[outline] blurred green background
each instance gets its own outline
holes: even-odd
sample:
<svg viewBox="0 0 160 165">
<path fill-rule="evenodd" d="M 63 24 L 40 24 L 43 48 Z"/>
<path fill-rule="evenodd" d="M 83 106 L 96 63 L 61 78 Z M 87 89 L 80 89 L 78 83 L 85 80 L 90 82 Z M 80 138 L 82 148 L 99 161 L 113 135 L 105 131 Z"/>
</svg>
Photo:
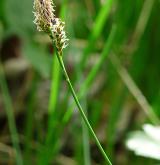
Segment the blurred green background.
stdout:
<svg viewBox="0 0 160 165">
<path fill-rule="evenodd" d="M 129 133 L 135 130 L 140 130 L 144 123 L 159 124 L 160 110 L 160 14 L 160 0 L 84 0 L 55 0 L 54 3 L 56 7 L 56 16 L 61 18 L 66 24 L 66 33 L 69 40 L 69 45 L 65 50 L 63 57 L 70 77 L 77 94 L 82 92 L 83 94 L 80 101 L 87 115 L 89 120 L 106 152 L 114 164 L 121 165 L 141 164 L 150 165 L 158 163 L 158 161 L 150 158 L 137 156 L 124 145 Z M 86 128 L 77 110 L 60 69 L 49 37 L 43 33 L 37 32 L 36 27 L 33 22 L 34 18 L 32 0 L 0 0 L 0 114 L 0 164 L 40 164 L 45 165 L 49 164 L 58 165 L 99 165 L 106 164 L 93 139 Z"/>
</svg>

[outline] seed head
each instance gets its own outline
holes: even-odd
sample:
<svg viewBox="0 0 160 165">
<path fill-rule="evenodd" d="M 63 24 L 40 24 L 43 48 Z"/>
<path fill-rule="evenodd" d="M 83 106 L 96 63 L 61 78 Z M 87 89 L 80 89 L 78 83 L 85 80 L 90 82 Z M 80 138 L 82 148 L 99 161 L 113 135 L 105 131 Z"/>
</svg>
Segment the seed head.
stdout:
<svg viewBox="0 0 160 165">
<path fill-rule="evenodd" d="M 50 31 L 51 26 L 52 28 L 52 21 L 55 16 L 54 13 L 54 6 L 52 0 L 34 0 L 34 7 L 33 5 L 35 18 L 34 22 L 37 26 L 37 30 L 39 31 L 43 31 L 47 33 L 51 32 Z"/>
<path fill-rule="evenodd" d="M 70 39 L 67 39 L 66 34 L 64 29 L 65 25 L 66 24 L 59 19 L 60 18 L 56 18 L 53 20 L 54 22 L 52 29 L 53 34 L 54 38 L 53 36 L 55 43 L 56 47 L 58 51 L 59 52 L 61 53 L 63 49 L 67 47 L 68 43 L 68 40 Z"/>
<path fill-rule="evenodd" d="M 37 26 L 37 30 L 39 31 L 43 31 L 49 35 L 54 41 L 57 49 L 59 53 L 60 55 L 62 51 L 68 44 L 68 40 L 66 36 L 65 30 L 64 29 L 65 23 L 60 20 L 59 18 L 55 18 L 54 11 L 54 6 L 52 0 L 34 0 L 34 12 L 35 18 L 34 22 Z"/>
</svg>

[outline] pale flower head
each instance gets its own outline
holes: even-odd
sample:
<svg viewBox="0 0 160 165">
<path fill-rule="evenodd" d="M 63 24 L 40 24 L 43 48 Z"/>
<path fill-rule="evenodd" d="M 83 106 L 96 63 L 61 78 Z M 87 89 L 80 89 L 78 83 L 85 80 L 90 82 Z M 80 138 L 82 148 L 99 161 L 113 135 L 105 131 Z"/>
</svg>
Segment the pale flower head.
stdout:
<svg viewBox="0 0 160 165">
<path fill-rule="evenodd" d="M 62 55 L 62 51 L 68 44 L 68 40 L 66 36 L 66 34 L 64 29 L 65 25 L 65 23 L 61 21 L 61 19 L 55 17 L 54 12 L 54 6 L 52 0 L 34 0 L 34 12 L 35 18 L 34 22 L 37 26 L 38 31 L 42 31 L 48 34 L 54 41 L 57 49 L 60 55 L 61 53 Z"/>
<path fill-rule="evenodd" d="M 50 30 L 52 26 L 52 22 L 55 16 L 54 13 L 54 6 L 52 0 L 34 0 L 34 7 L 33 5 L 35 18 L 34 22 L 37 26 L 37 30 L 39 31 L 43 31 L 47 33 L 49 33 Z"/>
<path fill-rule="evenodd" d="M 66 24 L 59 19 L 60 18 L 56 18 L 55 17 L 54 22 L 52 29 L 53 34 L 55 43 L 56 45 L 56 47 L 58 51 L 59 52 L 61 53 L 63 49 L 67 47 L 68 43 L 68 38 L 67 40 L 66 34 L 64 29 L 65 25 Z"/>
</svg>

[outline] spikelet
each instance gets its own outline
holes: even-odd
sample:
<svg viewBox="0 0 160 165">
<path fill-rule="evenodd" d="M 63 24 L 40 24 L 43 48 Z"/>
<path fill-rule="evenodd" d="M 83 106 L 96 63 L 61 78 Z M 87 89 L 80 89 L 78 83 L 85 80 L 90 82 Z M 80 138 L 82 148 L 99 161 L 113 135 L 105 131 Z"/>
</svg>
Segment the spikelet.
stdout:
<svg viewBox="0 0 160 165">
<path fill-rule="evenodd" d="M 59 52 L 61 53 L 63 49 L 67 47 L 68 43 L 68 40 L 70 39 L 67 39 L 66 34 L 64 29 L 65 23 L 60 20 L 59 18 L 55 18 L 54 21 L 54 25 L 53 23 L 52 30 L 53 34 L 56 47 L 58 51 Z"/>
<path fill-rule="evenodd" d="M 68 40 L 66 36 L 65 30 L 64 29 L 65 23 L 60 20 L 59 18 L 55 18 L 54 11 L 54 6 L 52 0 L 34 0 L 34 14 L 35 18 L 34 22 L 37 26 L 37 30 L 39 31 L 43 31 L 49 35 L 54 41 L 59 54 L 62 54 L 62 50 L 68 45 Z"/>
<path fill-rule="evenodd" d="M 47 33 L 50 33 L 50 29 L 52 26 L 52 21 L 54 18 L 55 17 L 54 12 L 54 6 L 52 0 L 34 0 L 34 7 L 33 5 L 34 10 L 34 14 L 35 18 L 34 22 L 37 26 L 37 30 L 39 31 L 43 31 Z"/>
</svg>

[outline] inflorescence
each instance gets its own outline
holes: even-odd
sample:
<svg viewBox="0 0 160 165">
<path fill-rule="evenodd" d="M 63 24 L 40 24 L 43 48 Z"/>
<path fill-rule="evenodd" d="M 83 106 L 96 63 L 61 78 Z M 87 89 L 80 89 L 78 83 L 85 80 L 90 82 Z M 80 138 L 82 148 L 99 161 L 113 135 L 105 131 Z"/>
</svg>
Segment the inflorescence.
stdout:
<svg viewBox="0 0 160 165">
<path fill-rule="evenodd" d="M 54 40 L 56 48 L 57 48 L 59 54 L 61 54 L 63 49 L 68 45 L 68 40 L 66 36 L 65 29 L 64 31 L 65 23 L 61 21 L 61 19 L 55 17 L 54 12 L 54 5 L 52 1 L 53 0 L 34 0 L 34 14 L 35 18 L 34 23 L 36 24 L 37 28 L 38 31 L 42 31 L 46 33 Z"/>
</svg>

